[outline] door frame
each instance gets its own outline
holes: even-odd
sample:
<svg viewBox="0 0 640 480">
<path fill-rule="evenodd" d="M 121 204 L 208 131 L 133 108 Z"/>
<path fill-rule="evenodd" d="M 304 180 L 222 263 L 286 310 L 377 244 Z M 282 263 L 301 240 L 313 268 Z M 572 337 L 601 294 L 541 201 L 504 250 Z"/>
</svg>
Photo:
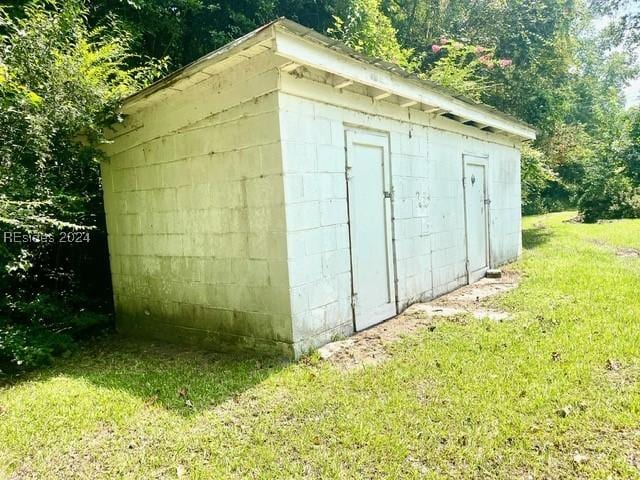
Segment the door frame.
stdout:
<svg viewBox="0 0 640 480">
<path fill-rule="evenodd" d="M 470 263 L 469 256 L 469 236 L 468 227 L 467 196 L 466 177 L 468 164 L 475 165 L 481 165 L 484 169 L 484 193 L 486 209 L 485 210 L 485 232 L 486 258 L 487 262 L 486 269 L 490 269 L 492 264 L 491 259 L 491 250 L 490 211 L 491 201 L 489 183 L 489 157 L 487 154 L 467 153 L 462 153 L 462 173 L 463 195 L 464 222 L 465 238 L 465 264 L 467 285 L 480 279 L 471 278 L 472 273 L 469 268 Z"/>
<path fill-rule="evenodd" d="M 397 278 L 395 264 L 395 254 L 393 230 L 392 199 L 392 186 L 390 144 L 389 132 L 344 124 L 345 150 L 345 179 L 346 185 L 349 240 L 349 252 L 351 271 L 351 302 L 353 325 L 354 331 L 362 331 L 398 314 L 397 297 Z M 351 211 L 350 182 L 351 158 L 349 148 L 354 144 L 378 146 L 383 149 L 383 177 L 384 213 L 386 243 L 388 288 L 390 299 L 389 315 L 385 315 L 386 319 L 367 322 L 358 329 L 357 320 L 357 307 L 356 274 L 357 266 L 354 260 L 353 237 L 356 223 Z M 365 137 L 367 141 L 362 140 L 357 141 L 358 137 Z"/>
</svg>

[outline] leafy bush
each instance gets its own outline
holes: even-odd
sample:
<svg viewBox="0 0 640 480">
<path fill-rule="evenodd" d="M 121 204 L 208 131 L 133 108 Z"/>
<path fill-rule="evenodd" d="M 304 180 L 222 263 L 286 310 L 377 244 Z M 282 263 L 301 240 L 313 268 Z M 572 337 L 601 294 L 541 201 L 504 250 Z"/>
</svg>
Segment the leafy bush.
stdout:
<svg viewBox="0 0 640 480">
<path fill-rule="evenodd" d="M 522 148 L 521 157 L 521 178 L 522 200 L 522 210 L 523 214 L 528 215 L 545 212 L 549 208 L 546 199 L 546 192 L 549 188 L 550 183 L 556 180 L 556 174 L 547 166 L 545 157 L 543 152 L 535 148 L 525 144 Z"/>
<path fill-rule="evenodd" d="M 604 160 L 599 162 L 591 168 L 585 180 L 585 189 L 579 199 L 578 204 L 579 211 L 585 222 L 592 223 L 600 219 L 640 218 L 640 187 L 635 186 L 631 179 L 624 175 L 624 169 L 613 165 L 611 161 Z"/>
<path fill-rule="evenodd" d="M 442 37 L 438 43 L 431 46 L 431 51 L 438 59 L 432 63 L 426 76 L 431 80 L 469 98 L 478 101 L 495 86 L 485 78 L 482 74 L 495 68 L 505 69 L 512 66 L 512 60 L 504 58 L 497 61 L 494 57 L 494 50 L 488 48 Z"/>
<path fill-rule="evenodd" d="M 33 367 L 68 349 L 71 341 L 91 327 L 105 323 L 110 309 L 110 289 L 98 160 L 103 126 L 117 120 L 116 112 L 121 99 L 139 88 L 159 73 L 162 65 L 157 63 L 131 69 L 126 65 L 135 63 L 128 51 L 128 36 L 114 24 L 89 29 L 86 21 L 87 9 L 78 1 L 29 3 L 20 17 L 12 17 L 0 8 L 0 223 L 3 231 L 0 252 L 0 369 Z M 62 232 L 86 232 L 90 241 L 79 243 L 60 243 Z"/>
<path fill-rule="evenodd" d="M 381 0 L 353 0 L 346 3 L 339 15 L 334 16 L 334 26 L 328 29 L 329 34 L 341 40 L 350 47 L 357 51 L 367 55 L 389 61 L 410 70 L 416 70 L 417 64 L 413 58 L 413 50 L 402 47 L 397 38 L 397 32 L 391 21 L 382 10 Z"/>
</svg>

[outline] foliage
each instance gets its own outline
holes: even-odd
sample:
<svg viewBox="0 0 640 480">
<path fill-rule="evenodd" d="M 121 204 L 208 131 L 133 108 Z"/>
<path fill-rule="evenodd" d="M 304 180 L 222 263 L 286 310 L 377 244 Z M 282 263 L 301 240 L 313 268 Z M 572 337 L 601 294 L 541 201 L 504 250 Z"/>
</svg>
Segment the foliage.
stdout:
<svg viewBox="0 0 640 480">
<path fill-rule="evenodd" d="M 616 141 L 607 141 L 601 149 L 600 157 L 590 165 L 583 181 L 583 190 L 578 202 L 578 207 L 586 222 L 592 222 L 602 219 L 629 218 L 640 218 L 640 180 L 638 158 L 640 145 L 638 109 L 633 109 L 623 119 L 619 119 L 616 123 L 624 126 L 619 129 Z"/>
<path fill-rule="evenodd" d="M 3 295 L 0 305 L 0 338 L 3 360 L 10 359 L 16 366 L 27 351 L 33 352 L 20 362 L 24 365 L 33 365 L 55 351 L 56 332 L 65 331 L 59 338 L 60 346 L 68 343 L 67 336 L 82 329 L 76 297 L 83 294 L 101 299 L 103 312 L 109 301 L 109 282 L 103 226 L 97 144 L 101 139 L 102 125 L 114 121 L 120 99 L 139 88 L 161 71 L 162 63 L 157 62 L 134 68 L 125 67 L 133 58 L 128 50 L 129 36 L 114 23 L 91 29 L 86 24 L 87 11 L 79 2 L 68 1 L 60 3 L 29 3 L 18 18 L 0 10 L 0 22 L 3 34 L 0 39 L 0 220 L 4 233 L 0 259 L 0 285 Z M 61 243 L 62 235 L 73 231 L 90 233 L 90 242 L 81 244 Z M 41 315 L 27 314 L 29 304 L 41 307 Z M 10 236 L 18 233 L 19 241 Z M 93 316 L 86 324 L 95 323 Z M 38 344 L 46 339 L 46 346 Z"/>
<path fill-rule="evenodd" d="M 332 23 L 336 0 L 132 0 L 103 0 L 99 1 L 88 1 L 89 11 L 89 21 L 93 24 L 100 24 L 106 18 L 116 17 L 131 36 L 133 41 L 131 45 L 133 51 L 141 52 L 152 58 L 167 58 L 172 67 L 177 68 L 185 65 L 217 48 L 282 15 L 303 23 L 320 31 L 325 31 Z"/>
<path fill-rule="evenodd" d="M 523 145 L 521 155 L 521 178 L 522 200 L 522 208 L 523 214 L 528 215 L 535 213 L 547 211 L 550 208 L 546 201 L 546 190 L 558 180 L 554 172 L 546 163 L 546 158 L 543 152 L 529 145 Z"/>
<path fill-rule="evenodd" d="M 622 174 L 621 170 L 607 161 L 600 161 L 591 167 L 585 180 L 586 187 L 578 202 L 578 208 L 585 222 L 592 223 L 600 219 L 635 218 L 640 217 L 640 187 L 635 187 L 630 178 Z"/>
<path fill-rule="evenodd" d="M 640 186 L 640 109 L 636 108 L 629 111 L 629 127 L 627 135 L 627 142 L 621 155 L 625 167 L 625 171 L 634 184 Z"/>
<path fill-rule="evenodd" d="M 487 79 L 478 72 L 482 70 L 490 70 L 494 68 L 509 68 L 513 62 L 509 59 L 495 60 L 493 50 L 480 46 L 468 44 L 443 37 L 438 43 L 431 46 L 431 52 L 439 58 L 431 66 L 427 74 L 429 79 L 471 99 L 478 101 L 494 86 Z"/>
<path fill-rule="evenodd" d="M 389 61 L 410 70 L 414 70 L 417 65 L 414 59 L 412 50 L 401 46 L 396 36 L 396 31 L 390 20 L 381 9 L 380 0 L 351 0 L 347 5 L 341 16 L 336 15 L 333 27 L 329 29 L 329 33 L 341 40 L 350 47 L 357 51 L 367 55 Z"/>
<path fill-rule="evenodd" d="M 591 4 L 598 13 L 608 15 L 613 17 L 613 21 L 609 27 L 611 33 L 618 39 L 619 43 L 629 48 L 633 48 L 640 44 L 640 5 L 638 0 L 591 0 Z"/>
</svg>

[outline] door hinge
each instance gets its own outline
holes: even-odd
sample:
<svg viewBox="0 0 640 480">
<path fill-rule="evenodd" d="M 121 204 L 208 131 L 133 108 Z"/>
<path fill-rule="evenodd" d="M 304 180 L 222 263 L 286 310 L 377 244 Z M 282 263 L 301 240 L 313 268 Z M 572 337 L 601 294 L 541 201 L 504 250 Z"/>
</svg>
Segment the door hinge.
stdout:
<svg viewBox="0 0 640 480">
<path fill-rule="evenodd" d="M 384 198 L 392 199 L 392 197 L 393 193 L 390 191 L 384 191 L 383 194 L 384 194 Z"/>
<path fill-rule="evenodd" d="M 488 206 L 491 204 L 491 200 L 487 198 L 487 199 L 484 200 L 484 204 Z"/>
<path fill-rule="evenodd" d="M 352 296 L 351 301 L 351 305 L 353 309 L 355 309 L 357 305 L 357 293 L 353 293 Z"/>
<path fill-rule="evenodd" d="M 353 177 L 352 171 L 352 167 L 351 166 L 347 166 L 346 169 L 346 177 L 347 181 L 352 179 Z"/>
</svg>

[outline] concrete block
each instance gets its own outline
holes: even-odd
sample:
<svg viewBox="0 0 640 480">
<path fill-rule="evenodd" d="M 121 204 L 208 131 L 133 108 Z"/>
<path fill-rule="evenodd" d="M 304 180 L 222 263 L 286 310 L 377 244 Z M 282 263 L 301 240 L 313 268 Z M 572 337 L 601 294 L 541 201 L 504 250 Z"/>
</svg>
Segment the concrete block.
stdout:
<svg viewBox="0 0 640 480">
<path fill-rule="evenodd" d="M 264 232 L 268 231 L 275 232 L 284 232 L 287 225 L 291 229 L 292 222 L 299 220 L 293 217 L 290 219 L 287 215 L 287 222 L 285 225 L 285 213 L 282 207 L 278 206 L 268 206 L 266 207 L 254 207 L 247 210 L 249 230 L 251 232 Z M 304 206 L 308 204 L 298 204 Z M 289 213 L 290 208 L 286 211 Z"/>
<path fill-rule="evenodd" d="M 283 171 L 286 173 L 303 173 L 312 172 L 317 170 L 317 152 L 315 144 L 311 144 L 299 143 L 291 141 L 286 141 L 282 143 L 283 165 Z"/>
<path fill-rule="evenodd" d="M 286 259 L 287 255 L 287 250 L 286 237 L 284 232 L 260 232 L 256 233 L 247 233 L 248 249 L 249 257 L 253 259 Z"/>
<path fill-rule="evenodd" d="M 309 229 L 315 228 L 321 224 L 320 219 L 320 202 L 303 202 L 305 203 L 291 204 L 286 206 L 286 219 L 287 229 L 290 231 Z"/>
<path fill-rule="evenodd" d="M 177 198 L 176 189 L 172 188 L 167 188 L 163 189 L 157 189 L 153 190 L 152 194 L 152 198 L 151 211 L 156 212 L 163 212 L 172 211 L 176 209 L 177 205 Z"/>
<path fill-rule="evenodd" d="M 303 185 L 303 201 L 316 201 L 322 199 L 321 180 L 320 176 L 316 173 L 310 173 L 302 175 Z"/>
<path fill-rule="evenodd" d="M 312 120 L 312 126 L 315 136 L 314 134 L 315 141 L 317 145 L 332 145 L 332 132 L 331 123 L 327 118 L 317 117 Z"/>
<path fill-rule="evenodd" d="M 349 228 L 349 224 L 343 223 L 345 224 L 335 225 L 336 241 L 336 248 L 341 249 L 350 248 Z"/>
<path fill-rule="evenodd" d="M 325 200 L 320 203 L 320 222 L 322 226 L 329 225 L 343 224 L 348 222 L 347 204 L 346 199 L 333 199 L 329 200 Z"/>
<path fill-rule="evenodd" d="M 331 145 L 338 147 L 344 151 L 345 139 L 345 127 L 341 121 L 332 120 L 331 123 Z"/>
<path fill-rule="evenodd" d="M 336 250 L 327 252 L 322 255 L 322 273 L 325 278 L 333 278 L 344 272 L 350 272 L 351 265 L 350 264 L 350 251 L 346 249 Z"/>
<path fill-rule="evenodd" d="M 285 202 L 288 204 L 293 203 L 297 203 L 305 201 L 304 191 L 303 186 L 303 175 L 297 174 L 289 174 L 284 177 L 284 192 Z"/>
<path fill-rule="evenodd" d="M 171 161 L 177 158 L 176 156 L 175 139 L 174 135 L 168 135 L 146 142 L 143 146 L 143 153 L 145 161 L 145 164 L 150 165 Z"/>
<path fill-rule="evenodd" d="M 307 286 L 309 298 L 309 305 L 310 309 L 318 308 L 336 301 L 339 299 L 337 284 L 326 278 L 308 285 Z"/>
<path fill-rule="evenodd" d="M 137 189 L 137 182 L 136 169 L 132 167 L 131 169 L 113 170 L 112 173 L 113 188 L 114 192 L 123 192 L 132 191 Z"/>
<path fill-rule="evenodd" d="M 115 155 L 111 156 L 110 160 L 114 169 L 119 169 L 134 168 L 145 164 L 145 158 L 144 153 L 141 146 L 137 146 Z"/>
<path fill-rule="evenodd" d="M 291 309 L 292 315 L 299 315 L 309 310 L 309 300 L 307 288 L 306 286 L 292 286 L 290 290 L 290 295 Z"/>
<path fill-rule="evenodd" d="M 290 286 L 289 275 L 289 270 L 288 261 L 280 260 L 268 260 L 268 284 L 270 285 L 288 288 Z"/>
<path fill-rule="evenodd" d="M 260 171 L 265 175 L 281 175 L 283 171 L 282 160 L 282 146 L 279 139 L 274 143 L 259 146 L 259 155 L 261 162 L 261 166 Z"/>
<path fill-rule="evenodd" d="M 317 146 L 317 171 L 321 172 L 336 173 L 342 173 L 344 174 L 346 166 L 346 156 L 344 148 L 344 141 L 337 144 L 321 144 Z"/>
<path fill-rule="evenodd" d="M 319 281 L 322 277 L 322 254 L 317 254 L 313 255 L 308 255 L 304 257 L 289 260 L 289 281 L 292 286 L 297 286 Z"/>
<path fill-rule="evenodd" d="M 246 205 L 250 207 L 261 206 L 266 204 L 277 205 L 282 204 L 283 188 L 281 182 L 281 177 L 270 176 L 264 177 L 250 178 L 243 181 L 244 189 L 244 195 L 246 195 Z"/>
</svg>

